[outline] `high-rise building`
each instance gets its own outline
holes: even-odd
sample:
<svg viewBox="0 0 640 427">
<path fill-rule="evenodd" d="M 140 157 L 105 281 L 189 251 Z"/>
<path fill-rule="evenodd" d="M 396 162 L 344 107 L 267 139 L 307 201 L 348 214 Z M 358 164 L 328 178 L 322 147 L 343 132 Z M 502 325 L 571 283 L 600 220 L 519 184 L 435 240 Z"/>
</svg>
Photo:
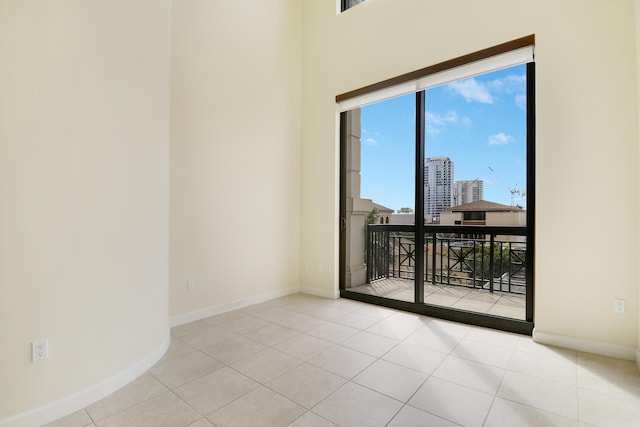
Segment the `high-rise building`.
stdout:
<svg viewBox="0 0 640 427">
<path fill-rule="evenodd" d="M 483 198 L 483 187 L 484 185 L 483 180 L 477 179 L 475 180 L 467 180 L 455 181 L 453 193 L 453 206 L 459 206 L 465 204 L 485 199 Z"/>
<path fill-rule="evenodd" d="M 439 217 L 440 212 L 447 208 L 451 207 L 453 202 L 453 184 L 454 170 L 453 161 L 448 157 L 434 157 L 425 159 L 424 190 L 424 204 L 425 218 L 430 221 Z"/>
</svg>

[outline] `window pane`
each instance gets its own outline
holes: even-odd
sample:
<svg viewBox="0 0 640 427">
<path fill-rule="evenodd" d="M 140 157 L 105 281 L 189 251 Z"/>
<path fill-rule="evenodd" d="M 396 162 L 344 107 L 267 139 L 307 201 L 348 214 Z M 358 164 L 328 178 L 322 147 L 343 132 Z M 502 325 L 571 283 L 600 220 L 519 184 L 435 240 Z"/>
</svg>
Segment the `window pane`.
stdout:
<svg viewBox="0 0 640 427">
<path fill-rule="evenodd" d="M 348 9 L 354 6 L 364 2 L 366 0 L 341 0 L 342 2 L 342 9 L 343 11 Z"/>
<path fill-rule="evenodd" d="M 526 122 L 526 65 L 521 65 L 428 89 L 426 93 L 425 133 L 425 218 L 427 224 L 478 226 L 526 226 L 526 151 L 527 145 Z M 425 303 L 520 319 L 525 319 L 525 271 L 526 237 L 522 235 L 491 235 L 483 232 L 429 234 L 427 238 L 427 250 L 431 255 L 426 264 Z"/>
<path fill-rule="evenodd" d="M 346 178 L 347 198 L 346 222 L 347 226 L 347 270 L 345 286 L 352 291 L 406 301 L 414 302 L 415 257 L 416 251 L 414 227 L 415 171 L 415 94 L 376 103 L 347 113 L 349 123 Z M 363 261 L 365 272 L 358 272 Z"/>
</svg>

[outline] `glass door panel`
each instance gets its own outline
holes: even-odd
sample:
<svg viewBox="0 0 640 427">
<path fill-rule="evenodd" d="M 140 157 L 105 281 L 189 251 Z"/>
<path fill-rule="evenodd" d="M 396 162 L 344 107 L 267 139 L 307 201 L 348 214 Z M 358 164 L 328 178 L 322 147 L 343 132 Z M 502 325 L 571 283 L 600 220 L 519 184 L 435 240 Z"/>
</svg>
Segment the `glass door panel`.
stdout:
<svg viewBox="0 0 640 427">
<path fill-rule="evenodd" d="M 344 284 L 345 290 L 414 303 L 417 249 L 415 242 L 415 125 L 415 94 L 410 94 L 362 107 L 343 114 L 343 162 L 346 199 L 342 222 L 346 229 L 345 265 Z"/>
<path fill-rule="evenodd" d="M 432 88 L 426 91 L 424 193 L 426 253 L 424 303 L 486 314 L 525 320 L 526 308 L 526 238 L 527 140 L 526 65 L 521 65 Z"/>
</svg>

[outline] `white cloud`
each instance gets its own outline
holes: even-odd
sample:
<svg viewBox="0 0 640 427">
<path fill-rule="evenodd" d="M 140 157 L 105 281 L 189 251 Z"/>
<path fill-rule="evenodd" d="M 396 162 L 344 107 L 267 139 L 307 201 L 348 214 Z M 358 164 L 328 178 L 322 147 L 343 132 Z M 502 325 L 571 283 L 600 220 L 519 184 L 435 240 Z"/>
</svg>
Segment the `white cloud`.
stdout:
<svg viewBox="0 0 640 427">
<path fill-rule="evenodd" d="M 362 132 L 361 139 L 362 143 L 369 146 L 374 146 L 378 144 L 378 140 L 382 137 L 382 134 L 376 131 L 372 131 L 363 128 L 361 131 Z"/>
<path fill-rule="evenodd" d="M 497 145 L 504 145 L 510 143 L 513 139 L 514 138 L 501 132 L 496 134 L 489 137 L 489 139 L 488 144 L 492 146 Z"/>
<path fill-rule="evenodd" d="M 519 75 L 513 74 L 502 78 L 493 80 L 489 82 L 484 82 L 471 78 L 450 83 L 449 86 L 453 91 L 465 98 L 466 102 L 476 102 L 488 104 L 494 104 L 496 97 L 506 94 L 515 94 L 515 99 L 516 103 L 519 107 L 524 109 L 523 103 L 526 99 L 525 90 L 526 92 L 526 75 Z"/>
<path fill-rule="evenodd" d="M 506 78 L 509 83 L 510 84 L 517 87 L 524 89 L 524 88 L 526 84 L 526 74 L 521 74 L 523 75 L 511 75 Z"/>
<path fill-rule="evenodd" d="M 526 75 L 510 75 L 503 78 L 494 80 L 487 85 L 491 88 L 496 91 L 504 93 L 508 93 L 521 92 L 525 90 L 526 80 Z"/>
<path fill-rule="evenodd" d="M 464 97 L 467 102 L 476 102 L 489 104 L 493 104 L 493 97 L 486 85 L 478 81 L 474 78 L 457 81 L 449 84 L 449 87 L 459 94 Z"/>
<path fill-rule="evenodd" d="M 517 75 L 510 75 L 503 78 L 494 80 L 487 85 L 497 94 L 507 94 L 511 95 L 514 94 L 514 102 L 521 110 L 526 110 L 526 75 Z"/>
<path fill-rule="evenodd" d="M 441 133 L 444 128 L 449 125 L 462 125 L 467 126 L 471 124 L 471 120 L 468 117 L 460 116 L 454 111 L 449 111 L 443 115 L 442 115 L 428 111 L 425 114 L 426 129 L 429 134 L 434 135 Z"/>
<path fill-rule="evenodd" d="M 441 115 L 427 111 L 425 114 L 425 118 L 426 122 L 431 124 L 438 125 L 444 125 L 452 123 L 456 123 L 460 120 L 458 114 L 454 111 L 448 111 L 445 115 Z"/>
</svg>

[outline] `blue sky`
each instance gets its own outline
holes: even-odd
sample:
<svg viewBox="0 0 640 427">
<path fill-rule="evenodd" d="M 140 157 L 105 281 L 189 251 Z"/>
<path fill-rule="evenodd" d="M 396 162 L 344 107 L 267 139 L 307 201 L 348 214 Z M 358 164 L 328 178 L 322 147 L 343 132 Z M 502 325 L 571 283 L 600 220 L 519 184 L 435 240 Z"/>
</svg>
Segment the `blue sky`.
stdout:
<svg viewBox="0 0 640 427">
<path fill-rule="evenodd" d="M 526 189 L 526 67 L 522 65 L 429 89 L 426 93 L 425 137 L 426 157 L 447 156 L 454 161 L 454 180 L 474 180 L 478 178 L 484 180 L 484 199 L 508 205 L 512 203 L 510 189 L 518 188 L 522 194 Z M 373 199 L 377 203 L 396 210 L 402 207 L 414 207 L 415 103 L 415 93 L 362 107 L 362 126 L 361 197 Z M 526 207 L 526 196 L 515 195 L 515 203 Z"/>
</svg>

